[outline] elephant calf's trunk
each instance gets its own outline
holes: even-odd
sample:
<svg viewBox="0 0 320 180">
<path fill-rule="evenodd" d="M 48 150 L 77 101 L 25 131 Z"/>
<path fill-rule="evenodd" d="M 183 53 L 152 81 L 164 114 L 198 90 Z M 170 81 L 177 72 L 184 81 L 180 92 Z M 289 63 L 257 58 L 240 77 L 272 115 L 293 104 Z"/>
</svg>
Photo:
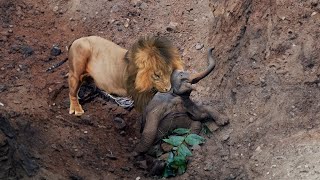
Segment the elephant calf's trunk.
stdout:
<svg viewBox="0 0 320 180">
<path fill-rule="evenodd" d="M 209 65 L 207 69 L 202 72 L 194 74 L 190 76 L 189 81 L 190 83 L 194 84 L 198 82 L 205 77 L 210 73 L 211 73 L 215 66 L 215 60 L 213 59 L 212 52 L 213 48 L 210 48 L 208 51 L 208 59 Z"/>
</svg>

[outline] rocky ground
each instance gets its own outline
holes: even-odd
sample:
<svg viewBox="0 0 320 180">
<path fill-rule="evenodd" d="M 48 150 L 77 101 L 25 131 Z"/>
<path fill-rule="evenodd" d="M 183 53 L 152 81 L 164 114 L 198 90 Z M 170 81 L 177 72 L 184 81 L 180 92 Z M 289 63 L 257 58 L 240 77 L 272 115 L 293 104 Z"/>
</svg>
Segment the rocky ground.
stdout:
<svg viewBox="0 0 320 180">
<path fill-rule="evenodd" d="M 67 57 L 65 47 L 76 38 L 89 35 L 97 35 L 107 38 L 128 49 L 139 36 L 150 34 L 166 35 L 179 49 L 187 70 L 196 71 L 205 68 L 206 49 L 213 46 L 217 62 L 216 70 L 208 77 L 198 84 L 197 91 L 191 95 L 195 101 L 216 107 L 230 118 L 230 124 L 223 128 L 216 130 L 204 145 L 194 151 L 186 173 L 173 179 L 320 179 L 320 136 L 319 132 L 320 104 L 320 78 L 319 60 L 320 54 L 320 2 L 316 0 L 272 0 L 268 1 L 256 0 L 219 0 L 179 1 L 159 0 L 155 1 L 143 0 L 119 1 L 107 0 L 84 1 L 76 0 L 0 0 L 0 170 L 0 179 L 151 179 L 144 170 L 137 168 L 128 157 L 129 152 L 140 137 L 138 123 L 140 115 L 134 110 L 126 110 L 112 101 L 99 96 L 84 103 L 85 115 L 79 118 L 68 114 L 68 89 L 66 75 L 68 68 L 66 63 L 52 72 L 45 72 L 48 67 L 61 61 Z M 126 127 L 119 127 L 114 120 L 117 116 L 125 121 Z"/>
</svg>

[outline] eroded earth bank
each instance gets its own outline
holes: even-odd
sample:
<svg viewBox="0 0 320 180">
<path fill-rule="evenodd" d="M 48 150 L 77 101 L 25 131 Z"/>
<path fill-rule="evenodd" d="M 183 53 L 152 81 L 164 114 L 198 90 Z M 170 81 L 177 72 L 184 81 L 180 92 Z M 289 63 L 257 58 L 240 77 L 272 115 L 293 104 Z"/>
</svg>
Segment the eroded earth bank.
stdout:
<svg viewBox="0 0 320 180">
<path fill-rule="evenodd" d="M 197 85 L 197 91 L 192 94 L 192 99 L 200 103 L 213 106 L 230 118 L 229 125 L 216 130 L 206 143 L 194 151 L 186 173 L 173 179 L 320 179 L 320 137 L 319 130 L 320 90 L 319 68 L 320 46 L 320 2 L 316 0 L 245 0 L 241 1 L 229 0 L 172 1 L 168 0 L 155 1 L 143 0 L 99 0 L 91 1 L 69 0 L 0 0 L 0 130 L 0 179 L 137 179 L 151 179 L 144 170 L 138 168 L 128 159 L 128 154 L 140 137 L 138 120 L 141 115 L 134 110 L 126 110 L 115 103 L 98 95 L 84 103 L 85 114 L 80 119 L 68 114 L 68 88 L 66 76 L 69 67 L 66 63 L 52 72 L 46 72 L 47 68 L 63 60 L 67 55 L 65 48 L 74 39 L 89 35 L 97 35 L 107 38 L 128 49 L 139 36 L 150 34 L 162 35 L 170 38 L 179 49 L 187 70 L 194 71 L 203 69 L 206 65 L 206 52 L 209 47 L 214 47 L 214 53 L 217 63 L 214 72 Z M 115 116 L 124 119 L 126 124 L 125 128 L 118 128 L 114 121 Z M 54 51 L 52 46 L 57 46 L 62 52 Z"/>
</svg>

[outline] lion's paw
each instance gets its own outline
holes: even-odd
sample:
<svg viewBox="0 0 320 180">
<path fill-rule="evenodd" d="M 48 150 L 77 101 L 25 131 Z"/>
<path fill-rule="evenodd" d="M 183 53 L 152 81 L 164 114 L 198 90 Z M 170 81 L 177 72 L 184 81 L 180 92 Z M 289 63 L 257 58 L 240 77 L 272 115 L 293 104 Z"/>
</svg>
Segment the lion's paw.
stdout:
<svg viewBox="0 0 320 180">
<path fill-rule="evenodd" d="M 80 115 L 84 114 L 84 111 L 81 106 L 76 107 L 72 107 L 72 105 L 69 110 L 69 114 L 73 114 L 74 112 L 75 116 L 82 116 Z"/>
</svg>

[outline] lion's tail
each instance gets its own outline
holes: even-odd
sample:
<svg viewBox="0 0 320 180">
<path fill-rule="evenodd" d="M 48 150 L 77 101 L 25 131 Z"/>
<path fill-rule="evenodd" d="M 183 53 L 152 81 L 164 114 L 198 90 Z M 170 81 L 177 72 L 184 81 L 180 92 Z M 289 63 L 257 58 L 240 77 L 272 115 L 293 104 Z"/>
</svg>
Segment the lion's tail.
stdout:
<svg viewBox="0 0 320 180">
<path fill-rule="evenodd" d="M 52 72 L 52 71 L 60 66 L 65 63 L 68 59 L 69 58 L 65 58 L 64 60 L 50 67 L 45 71 L 48 72 Z"/>
<path fill-rule="evenodd" d="M 68 59 L 69 58 L 65 58 L 64 60 L 56 64 L 55 64 L 47 69 L 46 72 L 51 72 L 55 69 L 64 64 Z M 72 44 L 75 40 L 73 40 L 72 43 L 71 43 L 67 46 L 65 47 L 67 52 L 69 51 Z"/>
</svg>

